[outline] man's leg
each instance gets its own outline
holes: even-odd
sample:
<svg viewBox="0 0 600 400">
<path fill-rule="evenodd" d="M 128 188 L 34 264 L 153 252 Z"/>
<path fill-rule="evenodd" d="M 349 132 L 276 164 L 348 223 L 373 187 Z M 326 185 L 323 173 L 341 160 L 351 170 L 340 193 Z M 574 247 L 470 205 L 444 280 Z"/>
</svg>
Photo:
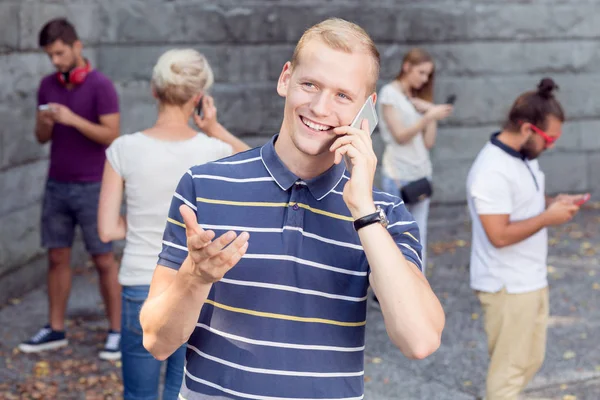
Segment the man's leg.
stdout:
<svg viewBox="0 0 600 400">
<path fill-rule="evenodd" d="M 490 359 L 486 385 L 486 400 L 516 400 L 518 395 L 526 383 L 526 375 L 530 362 L 530 353 L 535 336 L 536 318 L 539 313 L 539 291 L 520 294 L 508 294 L 504 289 L 497 293 L 491 293 L 479 292 L 478 295 L 484 312 L 486 333 L 488 337 L 488 348 Z"/>
<path fill-rule="evenodd" d="M 49 268 L 47 280 L 49 305 L 49 319 L 50 327 L 55 331 L 65 331 L 65 318 L 68 300 L 71 288 L 72 276 L 70 263 L 71 255 L 71 248 L 53 248 L 48 250 Z"/>
<path fill-rule="evenodd" d="M 525 374 L 525 378 L 522 389 L 523 391 L 542 366 L 545 357 L 548 319 L 549 315 L 549 289 L 547 287 L 537 292 L 539 294 L 539 298 L 538 302 L 539 306 L 538 314 L 536 318 L 532 344 L 529 360 L 529 365 L 526 370 Z"/>
<path fill-rule="evenodd" d="M 75 226 L 75 219 L 68 201 L 70 188 L 69 184 L 49 180 L 46 185 L 45 193 L 42 208 L 41 231 L 42 246 L 48 249 L 48 263 L 47 287 L 49 304 L 48 325 L 44 327 L 28 340 L 19 345 L 19 349 L 24 352 L 35 352 L 57 348 L 68 344 L 64 330 L 65 317 L 71 285 L 71 271 L 70 267 L 71 247 L 73 242 Z"/>
<path fill-rule="evenodd" d="M 99 280 L 100 292 L 104 302 L 106 314 L 112 331 L 116 332 L 120 332 L 121 306 L 121 288 L 118 279 L 118 265 L 112 252 L 92 256 L 99 276 Z"/>
</svg>

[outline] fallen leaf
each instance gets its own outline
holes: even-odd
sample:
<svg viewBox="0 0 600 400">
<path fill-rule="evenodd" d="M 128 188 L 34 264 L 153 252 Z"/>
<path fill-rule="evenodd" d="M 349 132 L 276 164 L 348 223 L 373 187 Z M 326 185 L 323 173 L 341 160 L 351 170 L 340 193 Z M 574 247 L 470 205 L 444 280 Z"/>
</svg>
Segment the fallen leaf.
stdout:
<svg viewBox="0 0 600 400">
<path fill-rule="evenodd" d="M 596 283 L 593 284 L 592 287 L 594 290 L 600 290 L 600 284 L 596 282 Z"/>
<path fill-rule="evenodd" d="M 46 376 L 49 374 L 50 370 L 48 362 L 44 361 L 40 361 L 35 364 L 34 369 L 34 375 L 39 378 Z"/>
<path fill-rule="evenodd" d="M 596 275 L 596 271 L 592 271 L 594 270 L 588 272 L 589 276 L 594 276 Z"/>
<path fill-rule="evenodd" d="M 384 384 L 389 384 L 390 381 L 389 378 L 384 378 L 383 381 Z"/>
<path fill-rule="evenodd" d="M 581 248 L 584 249 L 590 249 L 592 246 L 590 242 L 584 242 L 581 244 Z"/>
<path fill-rule="evenodd" d="M 376 357 L 372 359 L 372 363 L 375 364 L 380 364 L 382 361 L 382 359 L 378 357 Z"/>
<path fill-rule="evenodd" d="M 560 389 L 562 390 L 566 390 L 568 387 L 568 385 L 563 383 L 563 384 L 560 385 Z"/>
<path fill-rule="evenodd" d="M 463 240 L 458 240 L 455 242 L 456 246 L 461 247 L 465 247 L 467 244 L 467 242 Z"/>
<path fill-rule="evenodd" d="M 17 298 L 13 298 L 8 301 L 13 305 L 17 305 L 21 303 L 21 300 Z"/>
<path fill-rule="evenodd" d="M 474 320 L 480 319 L 479 318 L 479 314 L 475 313 L 472 313 L 471 315 L 471 319 Z"/>
<path fill-rule="evenodd" d="M 472 386 L 472 382 L 469 380 L 465 381 L 464 380 L 463 384 L 465 387 L 469 387 Z"/>
<path fill-rule="evenodd" d="M 595 367 L 595 371 L 600 372 L 600 365 L 598 365 Z"/>
<path fill-rule="evenodd" d="M 364 382 L 367 383 L 371 381 L 371 378 L 369 376 L 365 376 L 364 378 Z"/>
<path fill-rule="evenodd" d="M 563 359 L 567 360 L 572 359 L 576 357 L 576 353 L 572 351 L 568 350 L 570 351 L 566 351 L 563 355 Z"/>
<path fill-rule="evenodd" d="M 565 400 L 577 400 L 577 397 L 573 395 L 564 395 L 562 399 Z"/>
<path fill-rule="evenodd" d="M 556 272 L 556 268 L 554 266 L 548 265 L 547 268 L 548 273 L 552 274 Z"/>
<path fill-rule="evenodd" d="M 585 339 L 587 338 L 587 334 L 586 333 L 582 333 L 580 336 L 581 339 Z"/>
</svg>

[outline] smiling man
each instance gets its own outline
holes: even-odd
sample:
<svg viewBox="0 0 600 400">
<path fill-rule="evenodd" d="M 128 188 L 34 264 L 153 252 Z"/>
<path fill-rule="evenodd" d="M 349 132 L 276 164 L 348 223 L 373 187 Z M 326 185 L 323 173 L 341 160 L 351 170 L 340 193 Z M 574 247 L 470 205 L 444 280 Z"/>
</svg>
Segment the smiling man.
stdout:
<svg viewBox="0 0 600 400">
<path fill-rule="evenodd" d="M 365 122 L 359 130 L 348 126 L 370 95 L 374 101 L 380 56 L 371 38 L 358 26 L 340 19 L 329 19 L 308 29 L 298 43 L 291 62 L 284 64 L 276 91 L 286 99 L 281 131 L 266 145 L 226 159 L 192 168 L 180 181 L 172 202 L 161 252 L 147 300 L 140 314 L 145 346 L 156 358 L 165 359 L 183 343 L 188 342 L 187 360 L 181 394 L 182 399 L 362 399 L 364 390 L 364 356 L 367 290 L 370 284 L 380 299 L 388 335 L 405 356 L 418 359 L 426 357 L 439 347 L 445 314 L 421 271 L 419 229 L 399 198 L 372 190 L 377 161 Z M 352 173 L 345 171 L 344 155 L 351 161 Z"/>
</svg>

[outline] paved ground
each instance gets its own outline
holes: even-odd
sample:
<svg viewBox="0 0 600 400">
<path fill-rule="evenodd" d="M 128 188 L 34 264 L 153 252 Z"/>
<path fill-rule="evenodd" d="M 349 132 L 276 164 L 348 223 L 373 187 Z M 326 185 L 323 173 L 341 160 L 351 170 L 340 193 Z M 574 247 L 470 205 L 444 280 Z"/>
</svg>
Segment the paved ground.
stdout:
<svg viewBox="0 0 600 400">
<path fill-rule="evenodd" d="M 371 308 L 368 318 L 365 383 L 367 400 L 413 399 L 418 400 L 473 400 L 483 396 L 487 356 L 480 307 L 468 285 L 469 227 L 462 208 L 433 212 L 430 230 L 430 257 L 429 280 L 445 306 L 447 322 L 441 347 L 433 356 L 421 361 L 407 361 L 389 342 L 379 312 Z M 106 328 L 97 291 L 95 274 L 87 268 L 79 268 L 75 279 L 70 303 L 69 322 L 70 348 L 41 355 L 26 355 L 14 350 L 19 341 L 37 330 L 47 319 L 45 292 L 39 289 L 20 299 L 14 299 L 0 310 L 0 399 L 117 399 L 122 397 L 119 364 L 97 360 L 96 353 L 104 338 Z M 523 397 L 528 400 L 600 400 L 600 312 L 598 306 L 600 287 L 600 265 L 596 254 L 600 252 L 600 203 L 583 210 L 573 223 L 551 231 L 549 267 L 551 286 L 551 322 L 546 362 Z"/>
</svg>

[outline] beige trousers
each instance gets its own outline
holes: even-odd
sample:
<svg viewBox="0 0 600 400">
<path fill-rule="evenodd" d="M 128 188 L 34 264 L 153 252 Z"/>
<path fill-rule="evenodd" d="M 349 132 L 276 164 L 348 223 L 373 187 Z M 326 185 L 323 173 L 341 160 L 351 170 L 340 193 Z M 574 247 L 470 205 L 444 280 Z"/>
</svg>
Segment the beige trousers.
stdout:
<svg viewBox="0 0 600 400">
<path fill-rule="evenodd" d="M 505 289 L 495 293 L 476 292 L 482 306 L 484 314 L 484 325 L 488 341 L 488 349 L 490 360 L 486 383 L 486 400 L 512 400 L 517 399 L 519 394 L 527 385 L 543 364 L 546 344 L 546 335 L 549 312 L 549 293 L 547 287 L 533 292 L 514 294 L 508 294 Z"/>
</svg>

